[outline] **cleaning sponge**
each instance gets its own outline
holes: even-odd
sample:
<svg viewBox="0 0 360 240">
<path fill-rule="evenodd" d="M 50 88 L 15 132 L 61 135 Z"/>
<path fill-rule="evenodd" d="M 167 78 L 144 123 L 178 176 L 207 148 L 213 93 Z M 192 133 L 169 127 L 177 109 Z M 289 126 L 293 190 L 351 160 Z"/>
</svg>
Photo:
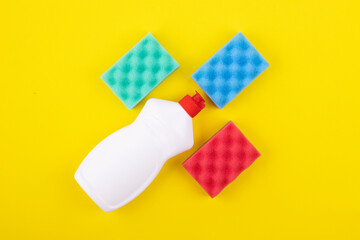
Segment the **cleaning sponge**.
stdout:
<svg viewBox="0 0 360 240">
<path fill-rule="evenodd" d="M 100 77 L 110 88 L 115 94 L 125 105 L 128 109 L 132 109 L 135 106 L 167 77 L 180 66 L 171 56 L 149 32 L 143 39 L 139 42 L 122 57 L 109 69 Z"/>
<path fill-rule="evenodd" d="M 270 65 L 245 37 L 242 33 L 238 33 L 216 53 L 196 71 L 191 76 L 195 81 L 213 101 L 217 106 L 221 109 L 231 101 L 261 73 Z"/>
<path fill-rule="evenodd" d="M 182 164 L 189 173 L 203 188 L 212 198 L 216 196 L 243 171 L 251 165 L 261 154 L 256 149 L 246 138 L 240 131 L 233 122 L 230 121 L 189 158 Z"/>
</svg>

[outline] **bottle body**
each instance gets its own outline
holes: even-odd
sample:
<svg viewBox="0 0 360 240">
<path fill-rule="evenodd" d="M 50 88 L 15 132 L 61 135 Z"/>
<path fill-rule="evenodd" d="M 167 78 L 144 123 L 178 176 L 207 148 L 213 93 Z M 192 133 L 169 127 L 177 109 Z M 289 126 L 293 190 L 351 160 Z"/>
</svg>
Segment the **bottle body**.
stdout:
<svg viewBox="0 0 360 240">
<path fill-rule="evenodd" d="M 106 212 L 112 211 L 126 204 L 137 196 L 151 183 L 167 160 L 172 157 L 191 148 L 194 142 L 193 137 L 192 119 L 178 103 L 157 99 L 149 99 L 143 109 L 135 121 L 131 124 L 115 132 L 106 138 L 95 147 L 87 156 L 81 164 L 75 175 L 75 178 L 79 184 L 92 199 Z"/>
</svg>

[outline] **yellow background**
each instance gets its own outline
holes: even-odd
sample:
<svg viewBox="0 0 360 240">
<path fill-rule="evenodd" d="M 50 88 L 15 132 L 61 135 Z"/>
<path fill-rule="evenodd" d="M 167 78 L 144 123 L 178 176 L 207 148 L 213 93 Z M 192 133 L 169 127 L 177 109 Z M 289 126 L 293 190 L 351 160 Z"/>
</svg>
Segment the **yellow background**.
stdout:
<svg viewBox="0 0 360 240">
<path fill-rule="evenodd" d="M 359 64 L 360 22 L 358 1 L 310 1 L 237 1 L 201 0 L 163 1 L 159 0 L 139 1 L 122 0 L 108 1 L 2 1 L 0 8 L 1 56 L 0 104 L 1 108 L 0 209 L 0 239 L 359 239 L 360 206 L 359 117 Z M 135 200 L 118 210 L 108 214 L 101 211 L 76 183 L 73 176 L 81 161 L 96 144 L 111 133 L 133 121 L 148 98 L 160 98 L 175 101 L 199 88 L 189 76 L 202 64 L 240 30 L 270 63 L 270 67 L 221 111 L 206 97 L 207 107 L 194 121 L 195 145 L 192 149 L 168 161 L 154 182 Z M 235 123 L 263 155 L 215 199 L 211 199 L 180 165 L 185 159 L 229 120 Z M 180 67 L 130 112 L 98 77 L 148 32 L 152 33 L 179 63 Z"/>
</svg>

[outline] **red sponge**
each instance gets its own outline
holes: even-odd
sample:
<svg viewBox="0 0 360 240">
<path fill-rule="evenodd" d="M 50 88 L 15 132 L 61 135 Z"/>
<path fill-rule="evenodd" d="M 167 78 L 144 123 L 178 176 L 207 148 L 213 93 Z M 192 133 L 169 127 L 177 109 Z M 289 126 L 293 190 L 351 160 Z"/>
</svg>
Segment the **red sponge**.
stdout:
<svg viewBox="0 0 360 240">
<path fill-rule="evenodd" d="M 184 167 L 189 173 L 204 189 L 212 198 L 216 196 L 243 171 L 251 165 L 261 154 L 256 149 L 246 138 L 240 131 L 233 122 L 230 121 L 191 156 L 183 164 Z"/>
</svg>

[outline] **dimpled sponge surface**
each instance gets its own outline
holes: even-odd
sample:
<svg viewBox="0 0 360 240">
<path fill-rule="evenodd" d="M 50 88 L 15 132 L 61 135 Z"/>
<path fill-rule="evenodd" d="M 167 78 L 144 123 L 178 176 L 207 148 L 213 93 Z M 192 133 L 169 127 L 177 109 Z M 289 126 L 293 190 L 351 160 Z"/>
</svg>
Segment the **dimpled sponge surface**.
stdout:
<svg viewBox="0 0 360 240">
<path fill-rule="evenodd" d="M 115 94 L 125 105 L 128 109 L 132 109 L 135 106 L 168 76 L 180 66 L 151 34 L 149 33 L 122 57 L 109 69 L 100 77 L 110 88 Z"/>
<path fill-rule="evenodd" d="M 190 157 L 182 164 L 189 173 L 202 187 L 212 198 L 216 196 L 243 171 L 251 165 L 261 154 L 256 149 L 239 130 L 234 123 L 229 122 L 218 132 L 211 138 Z"/>
<path fill-rule="evenodd" d="M 216 53 L 196 71 L 191 76 L 196 82 L 213 101 L 217 106 L 221 109 L 231 101 L 261 73 L 269 66 L 268 62 L 261 55 L 245 37 L 242 33 L 238 33 Z"/>
</svg>

